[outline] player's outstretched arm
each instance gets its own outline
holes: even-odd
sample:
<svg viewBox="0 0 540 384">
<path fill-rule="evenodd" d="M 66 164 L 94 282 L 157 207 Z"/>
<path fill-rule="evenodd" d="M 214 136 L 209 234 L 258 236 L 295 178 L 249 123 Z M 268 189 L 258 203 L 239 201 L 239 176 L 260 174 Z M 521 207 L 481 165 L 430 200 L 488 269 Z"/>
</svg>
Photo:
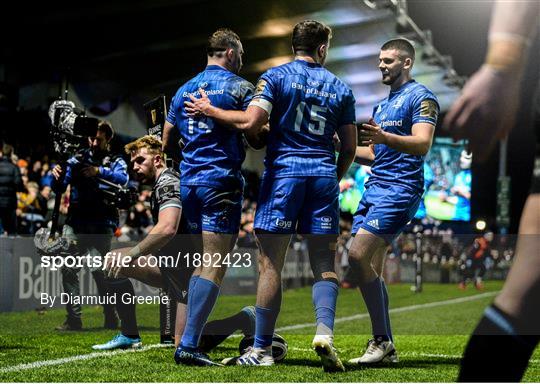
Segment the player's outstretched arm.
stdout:
<svg viewBox="0 0 540 384">
<path fill-rule="evenodd" d="M 435 128 L 431 123 L 417 123 L 412 126 L 411 135 L 405 136 L 398 135 L 386 132 L 371 118 L 368 124 L 363 124 L 360 129 L 361 145 L 384 144 L 391 148 L 401 152 L 413 155 L 420 156 L 426 155 L 431 147 Z"/>
<path fill-rule="evenodd" d="M 228 125 L 240 130 L 250 130 L 255 129 L 256 131 L 260 130 L 263 125 L 267 123 L 269 117 L 267 113 L 264 109 L 254 106 L 249 106 L 246 111 L 230 110 L 226 110 L 213 106 L 210 100 L 203 89 L 199 89 L 201 97 L 197 98 L 190 94 L 191 103 L 187 101 L 183 104 L 185 105 L 185 110 L 189 116 L 194 116 L 203 115 L 211 118 L 221 124 Z"/>
<path fill-rule="evenodd" d="M 339 182 L 345 174 L 349 168 L 354 159 L 356 154 L 357 138 L 357 129 L 355 124 L 349 124 L 341 126 L 337 129 L 337 134 L 340 142 L 340 146 L 337 161 L 337 176 Z"/>
<path fill-rule="evenodd" d="M 180 221 L 182 209 L 176 206 L 172 206 L 163 209 L 159 212 L 158 221 L 157 223 L 143 240 L 136 245 L 127 253 L 125 257 L 129 257 L 133 260 L 143 255 L 147 255 L 152 254 L 157 255 L 160 249 L 164 246 L 176 235 Z M 109 276 L 117 278 L 121 271 L 121 265 L 116 265 L 109 269 Z"/>
<path fill-rule="evenodd" d="M 498 1 L 495 5 L 490 28 L 488 49 L 484 65 L 472 76 L 463 89 L 461 95 L 456 101 L 448 112 L 442 126 L 451 132 L 455 140 L 466 138 L 470 140 L 470 147 L 479 161 L 484 161 L 491 152 L 498 139 L 505 137 L 515 124 L 515 120 L 519 104 L 521 80 L 527 60 L 531 38 L 540 14 L 540 3 L 533 1 L 510 2 Z"/>
</svg>

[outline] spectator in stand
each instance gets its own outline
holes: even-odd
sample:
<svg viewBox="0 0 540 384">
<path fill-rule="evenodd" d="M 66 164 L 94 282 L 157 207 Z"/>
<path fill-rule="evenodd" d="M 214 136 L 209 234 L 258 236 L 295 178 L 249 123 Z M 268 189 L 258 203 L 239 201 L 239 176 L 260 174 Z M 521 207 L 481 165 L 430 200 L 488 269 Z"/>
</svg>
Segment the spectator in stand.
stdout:
<svg viewBox="0 0 540 384">
<path fill-rule="evenodd" d="M 17 219 L 15 211 L 17 206 L 17 191 L 23 190 L 21 175 L 18 167 L 12 163 L 11 158 L 13 151 L 13 146 L 4 143 L 0 148 L 0 233 L 15 234 L 17 233 Z"/>
<path fill-rule="evenodd" d="M 20 192 L 18 195 L 18 204 L 16 213 L 20 220 L 19 233 L 28 234 L 34 234 L 37 230 L 43 226 L 45 219 L 43 213 L 47 213 L 47 203 L 40 197 L 39 186 L 36 182 L 30 181 L 27 184 L 27 192 Z"/>
<path fill-rule="evenodd" d="M 38 160 L 31 164 L 30 163 L 29 169 L 30 169 L 28 173 L 29 181 L 31 181 L 39 184 L 41 180 L 41 175 L 42 165 L 41 161 Z"/>
<path fill-rule="evenodd" d="M 43 186 L 51 186 L 54 179 L 51 168 L 48 163 L 44 163 L 41 170 L 41 174 L 40 185 Z M 55 164 L 53 162 L 53 168 Z"/>
</svg>

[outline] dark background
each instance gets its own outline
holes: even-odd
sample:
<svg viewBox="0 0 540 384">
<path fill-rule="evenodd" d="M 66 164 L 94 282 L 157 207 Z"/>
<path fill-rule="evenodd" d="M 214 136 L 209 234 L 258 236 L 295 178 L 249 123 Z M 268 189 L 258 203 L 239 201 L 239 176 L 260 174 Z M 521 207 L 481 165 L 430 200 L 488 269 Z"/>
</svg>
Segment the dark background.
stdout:
<svg viewBox="0 0 540 384">
<path fill-rule="evenodd" d="M 212 1 L 178 0 L 117 1 L 16 3 L 10 12 L 2 12 L 6 22 L 0 25 L 2 39 L 0 91 L 4 97 L 0 102 L 0 135 L 44 147 L 44 111 L 15 111 L 20 87 L 40 82 L 58 83 L 69 74 L 69 81 L 84 92 L 93 113 L 105 115 L 119 103 L 127 100 L 137 106 L 159 93 L 164 93 L 169 99 L 180 83 L 205 66 L 204 45 L 206 37 L 218 27 L 229 26 L 242 37 L 246 54 L 243 61 L 248 64 L 242 74 L 249 80 L 255 81 L 259 73 L 249 67 L 249 63 L 290 51 L 287 39 L 257 36 L 258 27 L 269 19 L 305 14 L 337 2 L 329 0 L 268 1 L 256 0 Z M 443 54 L 452 56 L 455 68 L 460 75 L 471 75 L 482 63 L 486 48 L 486 38 L 493 1 L 408 0 L 409 14 L 422 29 L 431 30 L 436 48 Z M 536 38 L 525 82 L 526 86 L 518 123 L 510 138 L 508 157 L 508 172 L 512 177 L 511 233 L 516 232 L 519 216 L 530 185 L 534 144 L 529 111 L 536 77 L 540 71 L 539 44 Z M 493 228 L 496 209 L 496 182 L 498 171 L 498 153 L 485 164 L 473 164 L 472 219 L 485 218 Z"/>
<path fill-rule="evenodd" d="M 487 36 L 493 1 L 409 0 L 408 5 L 409 14 L 422 29 L 431 30 L 435 46 L 441 53 L 449 55 L 453 58 L 454 67 L 459 74 L 470 76 L 483 62 L 487 46 Z M 530 187 L 535 147 L 535 139 L 531 121 L 531 107 L 540 71 L 540 45 L 537 35 L 532 48 L 524 83 L 524 93 L 517 123 L 509 138 L 507 172 L 512 177 L 511 218 L 511 233 L 517 233 L 520 214 Z M 472 218 L 485 218 L 492 227 L 496 209 L 496 184 L 499 167 L 498 151 L 497 150 L 485 164 L 473 163 Z"/>
</svg>

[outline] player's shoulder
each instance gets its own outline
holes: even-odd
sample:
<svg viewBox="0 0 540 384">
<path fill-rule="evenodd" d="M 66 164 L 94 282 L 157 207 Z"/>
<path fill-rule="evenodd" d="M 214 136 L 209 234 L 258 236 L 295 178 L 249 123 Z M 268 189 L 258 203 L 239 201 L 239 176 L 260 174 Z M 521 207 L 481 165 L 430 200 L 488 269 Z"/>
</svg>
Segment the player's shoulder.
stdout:
<svg viewBox="0 0 540 384">
<path fill-rule="evenodd" d="M 229 72 L 228 78 L 228 82 L 232 85 L 242 88 L 242 87 L 253 88 L 253 84 L 247 80 L 238 75 L 231 72 Z"/>
<path fill-rule="evenodd" d="M 233 96 L 234 98 L 238 98 L 242 99 L 254 91 L 255 88 L 252 83 L 238 75 L 229 71 L 228 73 L 223 75 L 224 85 L 225 92 L 229 95 Z"/>
<path fill-rule="evenodd" d="M 154 189 L 160 189 L 164 187 L 174 187 L 178 186 L 179 187 L 180 180 L 180 176 L 178 172 L 171 168 L 166 168 L 161 174 L 155 184 Z"/>
<path fill-rule="evenodd" d="M 410 94 L 414 97 L 417 98 L 419 97 L 424 99 L 429 98 L 430 98 L 438 102 L 438 100 L 435 94 L 426 86 L 422 84 L 415 81 L 414 82 L 408 89 Z"/>
<path fill-rule="evenodd" d="M 294 74 L 296 72 L 294 62 L 295 61 L 287 63 L 281 65 L 269 68 L 264 72 L 262 76 L 273 79 L 276 78 L 281 78 L 286 76 L 290 74 Z"/>
<path fill-rule="evenodd" d="M 179 88 L 178 93 L 183 92 L 181 91 L 191 90 L 194 88 L 198 89 L 199 87 L 203 88 L 207 85 L 208 79 L 205 78 L 205 72 L 203 71 L 204 72 L 200 72 L 188 80 Z"/>
<path fill-rule="evenodd" d="M 324 77 L 327 82 L 331 83 L 343 93 L 346 94 L 352 94 L 352 90 L 350 86 L 346 84 L 343 80 L 336 75 L 325 68 L 323 68 L 324 70 Z"/>
</svg>

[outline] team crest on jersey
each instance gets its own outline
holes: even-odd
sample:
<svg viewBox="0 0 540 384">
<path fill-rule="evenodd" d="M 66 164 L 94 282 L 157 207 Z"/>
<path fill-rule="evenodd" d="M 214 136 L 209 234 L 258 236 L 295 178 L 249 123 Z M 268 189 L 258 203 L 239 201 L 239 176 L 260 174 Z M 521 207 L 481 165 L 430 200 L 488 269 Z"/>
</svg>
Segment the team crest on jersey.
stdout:
<svg viewBox="0 0 540 384">
<path fill-rule="evenodd" d="M 332 217 L 328 216 L 325 216 L 321 217 L 321 227 L 324 229 L 331 229 L 332 227 Z"/>
<path fill-rule="evenodd" d="M 420 116 L 423 117 L 428 117 L 433 119 L 437 119 L 438 114 L 437 110 L 437 106 L 435 102 L 432 100 L 425 100 L 421 102 L 421 107 Z"/>
<path fill-rule="evenodd" d="M 256 96 L 262 94 L 266 86 L 267 82 L 267 81 L 262 79 L 258 81 L 255 91 L 254 96 Z"/>
<path fill-rule="evenodd" d="M 400 108 L 402 106 L 405 99 L 406 98 L 402 95 L 400 96 L 396 99 L 395 105 L 394 103 L 393 107 L 396 108 Z"/>
</svg>

